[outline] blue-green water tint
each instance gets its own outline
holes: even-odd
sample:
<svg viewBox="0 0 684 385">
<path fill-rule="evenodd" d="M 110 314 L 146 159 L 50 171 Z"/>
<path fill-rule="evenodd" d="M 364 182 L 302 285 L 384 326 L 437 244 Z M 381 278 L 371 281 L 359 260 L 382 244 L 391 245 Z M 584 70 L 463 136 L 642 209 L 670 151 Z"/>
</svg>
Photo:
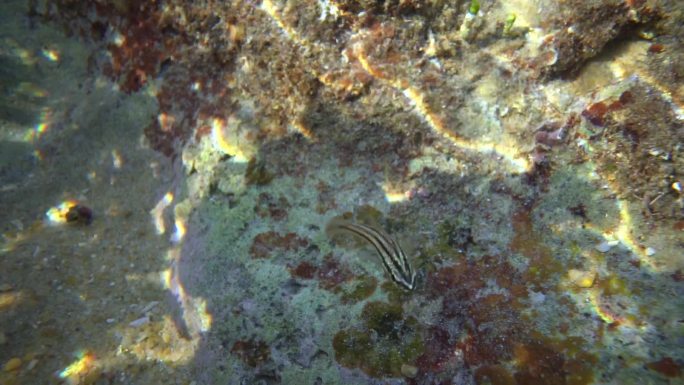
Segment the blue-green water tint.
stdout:
<svg viewBox="0 0 684 385">
<path fill-rule="evenodd" d="M 60 3 L 4 2 L 0 14 L 0 216 L 3 230 L 0 288 L 0 384 L 45 383 L 322 384 L 482 384 L 563 383 L 676 383 L 682 376 L 681 236 L 683 225 L 681 186 L 682 100 L 678 61 L 683 34 L 679 3 L 567 2 L 481 2 L 474 13 L 471 4 L 285 0 L 223 4 L 103 2 Z M 371 220 L 401 244 L 417 273 L 415 290 L 405 291 L 390 281 L 372 247 L 353 240 L 331 240 L 324 230 L 331 218 Z"/>
</svg>

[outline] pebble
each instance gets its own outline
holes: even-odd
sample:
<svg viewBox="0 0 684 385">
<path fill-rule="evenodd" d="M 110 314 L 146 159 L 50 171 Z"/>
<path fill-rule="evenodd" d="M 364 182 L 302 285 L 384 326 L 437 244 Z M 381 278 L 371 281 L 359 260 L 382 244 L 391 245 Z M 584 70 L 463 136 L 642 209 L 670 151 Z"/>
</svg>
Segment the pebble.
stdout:
<svg viewBox="0 0 684 385">
<path fill-rule="evenodd" d="M 142 317 L 129 323 L 129 326 L 134 327 L 138 327 L 146 324 L 149 323 L 150 319 L 149 316 L 146 316 Z"/>
<path fill-rule="evenodd" d="M 542 304 L 545 300 L 545 296 L 542 292 L 529 291 L 529 297 L 532 304 L 537 305 Z"/>
<path fill-rule="evenodd" d="M 141 313 L 145 314 L 157 305 L 159 304 L 159 301 L 151 301 L 142 309 Z"/>
<path fill-rule="evenodd" d="M 21 359 L 17 357 L 15 357 L 6 362 L 4 366 L 4 370 L 5 372 L 9 372 L 14 371 L 19 369 L 22 363 Z"/>
<path fill-rule="evenodd" d="M 616 240 L 614 241 L 605 241 L 595 246 L 596 250 L 603 253 L 607 252 L 613 247 L 615 246 L 620 242 Z"/>
<path fill-rule="evenodd" d="M 31 370 L 37 365 L 38 361 L 37 359 L 32 359 L 28 364 L 26 367 L 26 370 Z"/>
<path fill-rule="evenodd" d="M 592 287 L 596 278 L 596 272 L 592 271 L 585 271 L 572 269 L 568 271 L 568 277 L 571 282 L 575 285 L 581 288 L 587 288 Z"/>
<path fill-rule="evenodd" d="M 408 378 L 413 378 L 417 375 L 418 371 L 418 368 L 412 365 L 404 364 L 402 364 L 401 369 L 401 374 Z"/>
</svg>

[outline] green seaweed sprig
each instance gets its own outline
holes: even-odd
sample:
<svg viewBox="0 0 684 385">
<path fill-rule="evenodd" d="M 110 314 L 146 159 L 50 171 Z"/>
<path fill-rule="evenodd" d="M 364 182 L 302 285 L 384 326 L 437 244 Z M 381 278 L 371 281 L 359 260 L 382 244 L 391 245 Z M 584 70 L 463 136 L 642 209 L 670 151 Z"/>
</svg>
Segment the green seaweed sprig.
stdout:
<svg viewBox="0 0 684 385">
<path fill-rule="evenodd" d="M 468 13 L 469 13 L 474 16 L 479 12 L 480 6 L 479 0 L 471 0 L 470 7 L 469 5 Z"/>
</svg>

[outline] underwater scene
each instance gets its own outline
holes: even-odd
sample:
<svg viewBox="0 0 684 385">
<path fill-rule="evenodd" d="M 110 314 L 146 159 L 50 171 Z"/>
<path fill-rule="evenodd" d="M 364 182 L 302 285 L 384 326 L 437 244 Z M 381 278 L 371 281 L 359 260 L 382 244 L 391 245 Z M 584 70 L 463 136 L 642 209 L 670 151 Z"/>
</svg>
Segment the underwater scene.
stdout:
<svg viewBox="0 0 684 385">
<path fill-rule="evenodd" d="M 64 384 L 273 385 L 499 385 L 684 384 L 684 3 L 680 0 L 146 0 L 2 0 L 0 12 L 0 385 Z"/>
</svg>

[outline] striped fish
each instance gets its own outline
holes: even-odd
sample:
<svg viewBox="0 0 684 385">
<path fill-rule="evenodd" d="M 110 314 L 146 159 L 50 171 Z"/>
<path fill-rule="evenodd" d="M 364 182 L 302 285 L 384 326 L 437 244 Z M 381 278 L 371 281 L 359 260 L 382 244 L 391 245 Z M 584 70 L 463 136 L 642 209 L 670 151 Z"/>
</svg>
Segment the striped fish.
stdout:
<svg viewBox="0 0 684 385">
<path fill-rule="evenodd" d="M 382 263 L 385 269 L 389 274 L 392 280 L 399 285 L 408 290 L 413 290 L 415 287 L 415 274 L 404 252 L 396 241 L 383 232 L 367 225 L 350 223 L 345 221 L 336 223 L 333 221 L 328 227 L 328 231 L 339 229 L 346 230 L 363 238 L 373 246 L 379 255 Z"/>
</svg>

